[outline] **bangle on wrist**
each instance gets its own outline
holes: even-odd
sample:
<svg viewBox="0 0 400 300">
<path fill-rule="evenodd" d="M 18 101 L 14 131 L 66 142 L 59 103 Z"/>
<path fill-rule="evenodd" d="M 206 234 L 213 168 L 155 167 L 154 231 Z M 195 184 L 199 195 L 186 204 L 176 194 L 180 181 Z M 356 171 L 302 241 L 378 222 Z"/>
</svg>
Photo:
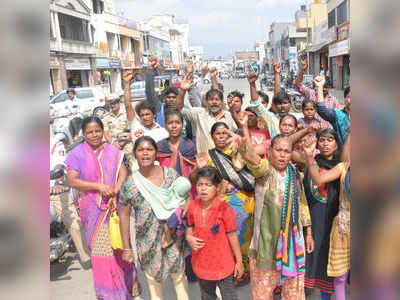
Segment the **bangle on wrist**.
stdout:
<svg viewBox="0 0 400 300">
<path fill-rule="evenodd" d="M 121 250 L 125 251 L 132 251 L 132 249 L 131 248 L 128 248 L 124 249 Z"/>
</svg>

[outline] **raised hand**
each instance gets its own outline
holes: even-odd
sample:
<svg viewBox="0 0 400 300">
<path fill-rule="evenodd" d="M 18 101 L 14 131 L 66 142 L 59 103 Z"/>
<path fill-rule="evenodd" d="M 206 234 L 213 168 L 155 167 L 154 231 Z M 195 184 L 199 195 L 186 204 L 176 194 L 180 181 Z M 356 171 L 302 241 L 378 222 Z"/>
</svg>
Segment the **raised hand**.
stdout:
<svg viewBox="0 0 400 300">
<path fill-rule="evenodd" d="M 248 112 L 246 111 L 241 111 L 238 116 L 238 121 L 242 129 L 243 128 L 244 128 L 248 126 Z"/>
<path fill-rule="evenodd" d="M 302 141 L 302 145 L 304 152 L 307 156 L 312 156 L 315 150 L 316 146 L 316 137 L 312 135 L 307 135 L 309 136 L 304 137 Z"/>
<path fill-rule="evenodd" d="M 196 157 L 196 165 L 199 169 L 207 166 L 210 158 L 207 152 L 199 152 Z"/>
<path fill-rule="evenodd" d="M 124 82 L 128 82 L 128 83 L 132 80 L 134 73 L 133 75 L 133 70 L 126 70 L 125 72 L 124 70 L 123 77 Z"/>
<path fill-rule="evenodd" d="M 314 78 L 314 82 L 317 88 L 322 88 L 325 82 L 325 78 L 322 76 L 317 76 Z"/>
<path fill-rule="evenodd" d="M 275 61 L 273 63 L 274 73 L 280 73 L 281 69 L 281 66 L 279 62 Z"/>
<path fill-rule="evenodd" d="M 209 69 L 210 75 L 212 77 L 216 77 L 217 75 L 217 68 L 215 67 L 213 67 Z"/>
<path fill-rule="evenodd" d="M 151 56 L 150 58 L 149 56 L 148 63 L 148 68 L 151 69 L 155 67 L 157 63 L 157 57 L 153 56 Z"/>
<path fill-rule="evenodd" d="M 185 91 L 189 90 L 190 89 L 194 86 L 195 83 L 193 81 L 193 73 L 190 73 L 185 79 L 181 81 L 180 86 L 181 89 Z"/>
<path fill-rule="evenodd" d="M 187 69 L 187 74 L 191 74 L 195 71 L 194 70 L 193 64 L 190 60 L 187 64 L 186 71 Z"/>
<path fill-rule="evenodd" d="M 201 77 L 202 77 L 204 78 L 209 71 L 208 64 L 206 63 L 201 69 Z"/>
<path fill-rule="evenodd" d="M 307 71 L 308 65 L 308 63 L 306 59 L 304 60 L 302 60 L 301 63 L 301 69 L 303 72 Z"/>
<path fill-rule="evenodd" d="M 251 72 L 253 73 L 250 73 L 247 77 L 249 84 L 255 84 L 255 83 L 258 79 L 258 74 L 255 72 Z"/>
</svg>

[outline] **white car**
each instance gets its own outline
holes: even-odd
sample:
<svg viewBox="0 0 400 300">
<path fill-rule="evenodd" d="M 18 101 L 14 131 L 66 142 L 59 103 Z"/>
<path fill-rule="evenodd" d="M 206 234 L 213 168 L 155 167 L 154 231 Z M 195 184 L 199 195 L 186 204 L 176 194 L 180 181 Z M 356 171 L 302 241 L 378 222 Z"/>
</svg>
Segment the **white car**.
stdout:
<svg viewBox="0 0 400 300">
<path fill-rule="evenodd" d="M 75 88 L 76 95 L 79 105 L 79 113 L 86 117 L 92 115 L 93 111 L 96 107 L 103 106 L 105 105 L 105 95 L 100 87 L 86 87 L 84 88 Z M 65 101 L 69 99 L 65 89 L 50 99 L 49 108 L 50 119 L 58 118 L 64 116 L 68 116 L 70 113 Z"/>
</svg>

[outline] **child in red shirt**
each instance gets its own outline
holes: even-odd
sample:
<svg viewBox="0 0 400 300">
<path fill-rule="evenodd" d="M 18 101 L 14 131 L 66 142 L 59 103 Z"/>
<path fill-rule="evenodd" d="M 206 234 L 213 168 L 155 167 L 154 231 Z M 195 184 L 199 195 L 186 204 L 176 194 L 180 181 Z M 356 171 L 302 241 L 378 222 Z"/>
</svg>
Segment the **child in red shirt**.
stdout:
<svg viewBox="0 0 400 300">
<path fill-rule="evenodd" d="M 187 223 L 186 238 L 192 248 L 192 266 L 195 273 L 199 278 L 202 300 L 217 300 L 216 289 L 218 285 L 223 300 L 237 300 L 238 298 L 233 283 L 234 277 L 240 278 L 243 274 L 243 269 L 242 258 L 236 228 L 236 221 L 233 209 L 227 204 L 219 199 L 217 195 L 218 186 L 222 183 L 222 177 L 214 167 L 204 167 L 199 170 L 196 177 L 196 190 L 198 198 L 190 202 L 187 213 Z"/>
</svg>

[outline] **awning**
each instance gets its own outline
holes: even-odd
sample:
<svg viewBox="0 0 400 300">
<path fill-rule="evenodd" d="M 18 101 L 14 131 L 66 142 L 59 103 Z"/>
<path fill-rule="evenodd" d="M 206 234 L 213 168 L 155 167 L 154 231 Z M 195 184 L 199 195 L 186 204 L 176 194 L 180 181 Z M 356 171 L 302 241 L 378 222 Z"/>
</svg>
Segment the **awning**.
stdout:
<svg viewBox="0 0 400 300">
<path fill-rule="evenodd" d="M 321 43 L 317 45 L 314 45 L 308 49 L 308 52 L 316 52 L 321 49 L 325 46 L 326 46 L 330 43 L 325 42 L 323 43 Z"/>
</svg>

